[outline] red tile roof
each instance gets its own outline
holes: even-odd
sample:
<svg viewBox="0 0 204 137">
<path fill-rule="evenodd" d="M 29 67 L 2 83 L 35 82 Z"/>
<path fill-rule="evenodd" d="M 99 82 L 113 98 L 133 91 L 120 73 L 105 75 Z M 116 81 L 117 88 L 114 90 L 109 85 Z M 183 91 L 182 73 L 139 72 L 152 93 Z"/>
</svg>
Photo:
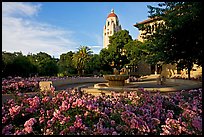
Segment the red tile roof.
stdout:
<svg viewBox="0 0 204 137">
<path fill-rule="evenodd" d="M 117 19 L 117 15 L 114 13 L 110 13 L 107 18 L 112 17 L 116 17 Z"/>
<path fill-rule="evenodd" d="M 154 21 L 158 19 L 157 17 L 153 18 L 149 18 L 141 22 L 135 24 L 134 26 L 136 27 L 141 24 L 146 24 Z"/>
</svg>

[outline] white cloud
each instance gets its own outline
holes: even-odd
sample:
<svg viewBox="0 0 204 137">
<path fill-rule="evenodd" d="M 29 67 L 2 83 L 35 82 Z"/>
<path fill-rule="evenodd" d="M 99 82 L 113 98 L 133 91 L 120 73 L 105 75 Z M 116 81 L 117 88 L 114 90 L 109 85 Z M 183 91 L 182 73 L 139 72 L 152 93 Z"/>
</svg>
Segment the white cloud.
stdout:
<svg viewBox="0 0 204 137">
<path fill-rule="evenodd" d="M 103 39 L 102 35 L 94 34 L 90 35 L 93 37 L 91 38 L 94 38 L 96 42 L 97 45 L 93 45 L 89 47 L 93 50 L 94 54 L 99 54 L 100 51 L 103 47 Z"/>
<path fill-rule="evenodd" d="M 41 5 L 36 5 L 29 3 L 25 3 L 3 2 L 2 7 L 3 7 L 2 26 L 2 50 L 5 51 L 12 52 L 16 51 L 20 51 L 24 54 L 28 54 L 29 52 L 34 54 L 40 52 L 40 51 L 45 52 L 52 56 L 59 57 L 61 53 L 65 53 L 71 50 L 74 51 L 76 46 L 78 45 L 77 43 L 73 41 L 71 36 L 75 33 L 71 31 L 62 30 L 62 29 L 43 22 L 37 22 L 30 19 L 34 16 L 39 12 Z M 25 18 L 22 16 L 29 16 L 29 18 Z"/>
<path fill-rule="evenodd" d="M 41 6 L 40 4 L 35 5 L 29 4 L 31 3 L 27 3 L 17 2 L 18 3 L 12 2 L 3 2 L 2 5 L 2 11 L 4 15 L 8 15 L 11 16 L 16 15 L 20 15 L 18 14 L 25 16 L 29 16 L 36 15 L 38 12 Z"/>
<path fill-rule="evenodd" d="M 101 46 L 89 46 L 92 48 L 101 48 Z"/>
</svg>

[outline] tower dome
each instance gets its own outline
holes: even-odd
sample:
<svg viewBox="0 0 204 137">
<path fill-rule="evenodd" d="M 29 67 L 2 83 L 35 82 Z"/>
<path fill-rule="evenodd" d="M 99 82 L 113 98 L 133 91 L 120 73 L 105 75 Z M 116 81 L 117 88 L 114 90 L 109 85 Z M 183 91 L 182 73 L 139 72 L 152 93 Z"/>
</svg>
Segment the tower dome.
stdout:
<svg viewBox="0 0 204 137">
<path fill-rule="evenodd" d="M 117 19 L 117 15 L 114 13 L 114 9 L 112 9 L 110 14 L 109 14 L 107 18 L 112 17 L 116 17 Z"/>
</svg>

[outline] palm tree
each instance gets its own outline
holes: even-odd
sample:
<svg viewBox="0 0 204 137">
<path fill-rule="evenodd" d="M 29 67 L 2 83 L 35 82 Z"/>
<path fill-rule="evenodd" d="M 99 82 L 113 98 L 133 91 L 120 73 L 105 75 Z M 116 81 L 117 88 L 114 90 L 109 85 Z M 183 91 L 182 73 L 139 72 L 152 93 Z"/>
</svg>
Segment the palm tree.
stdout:
<svg viewBox="0 0 204 137">
<path fill-rule="evenodd" d="M 78 48 L 77 54 L 76 52 L 73 56 L 73 61 L 75 66 L 78 71 L 78 73 L 80 76 L 83 75 L 85 66 L 87 62 L 90 58 L 91 54 L 93 53 L 89 47 L 85 46 L 80 46 L 80 48 Z"/>
</svg>

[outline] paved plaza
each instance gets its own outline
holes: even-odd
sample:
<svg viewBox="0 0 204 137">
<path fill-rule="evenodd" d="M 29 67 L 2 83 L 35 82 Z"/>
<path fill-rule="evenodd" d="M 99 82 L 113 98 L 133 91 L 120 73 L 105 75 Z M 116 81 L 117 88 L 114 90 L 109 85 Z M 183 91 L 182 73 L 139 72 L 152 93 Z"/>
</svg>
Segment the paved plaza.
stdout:
<svg viewBox="0 0 204 137">
<path fill-rule="evenodd" d="M 119 92 L 126 91 L 135 91 L 142 88 L 145 90 L 147 90 L 153 92 L 159 91 L 162 93 L 176 92 L 176 91 L 192 89 L 198 88 L 202 88 L 202 82 L 198 81 L 191 80 L 173 79 L 167 79 L 165 84 L 163 85 L 159 85 L 157 82 L 157 77 L 160 75 L 148 75 L 150 76 L 145 76 L 141 77 L 141 81 L 139 82 L 132 82 L 128 84 L 124 87 L 118 87 L 114 88 L 110 87 L 99 88 L 95 88 L 94 85 L 98 83 L 107 83 L 107 81 L 101 77 L 99 78 L 87 78 L 83 80 L 81 79 L 73 81 L 74 80 L 67 80 L 70 82 L 62 85 L 56 84 L 55 89 L 56 91 L 65 90 L 68 88 L 76 88 L 82 91 L 93 94 L 94 95 L 99 95 L 102 93 L 106 93 L 104 94 L 110 95 L 112 90 L 113 91 Z M 4 102 L 7 100 L 5 99 L 14 98 L 14 96 L 12 95 L 2 95 L 2 102 Z M 25 94 L 31 95 L 35 95 L 36 93 L 37 92 L 33 92 L 31 93 L 27 93 Z M 99 80 L 98 81 L 98 82 L 95 81 Z"/>
<path fill-rule="evenodd" d="M 175 79 L 166 79 L 166 83 L 163 85 L 158 84 L 157 81 L 157 77 L 160 75 L 151 75 L 142 77 L 140 82 L 132 82 L 127 86 L 123 87 L 119 87 L 113 88 L 111 87 L 95 88 L 92 86 L 82 88 L 80 89 L 88 93 L 90 93 L 96 95 L 101 95 L 99 94 L 104 93 L 110 95 L 112 90 L 113 91 L 121 92 L 124 91 L 134 91 L 142 88 L 145 90 L 147 90 L 153 92 L 159 91 L 162 93 L 176 92 L 176 91 L 192 89 L 198 88 L 202 88 L 202 82 L 198 81 L 191 80 Z"/>
</svg>

